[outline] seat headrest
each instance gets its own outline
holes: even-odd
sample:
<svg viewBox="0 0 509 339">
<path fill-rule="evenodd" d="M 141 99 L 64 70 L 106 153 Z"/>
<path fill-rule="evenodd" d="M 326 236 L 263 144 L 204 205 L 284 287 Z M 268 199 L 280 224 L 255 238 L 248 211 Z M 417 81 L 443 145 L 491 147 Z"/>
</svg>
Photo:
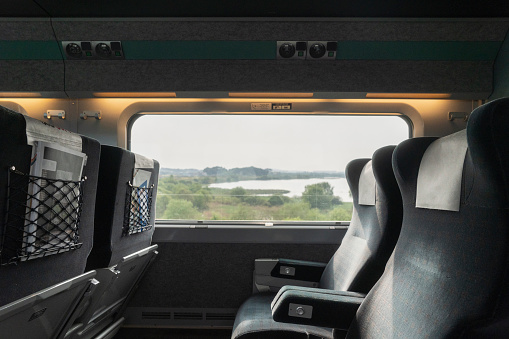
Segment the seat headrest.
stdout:
<svg viewBox="0 0 509 339">
<path fill-rule="evenodd" d="M 461 188 L 463 169 L 467 147 L 466 129 L 453 134 L 436 140 L 429 145 L 424 154 L 421 161 L 417 178 L 416 201 L 416 207 L 430 209 L 454 211 L 459 211 L 461 194 Z"/>
<path fill-rule="evenodd" d="M 371 160 L 365 164 L 362 170 L 360 175 L 358 187 L 359 193 L 359 201 L 358 199 L 360 205 L 367 205 L 374 206 L 376 201 L 376 182 L 372 166 L 372 162 Z"/>
<path fill-rule="evenodd" d="M 134 152 L 135 161 L 134 168 L 137 169 L 143 168 L 148 169 L 153 169 L 154 167 L 154 160 L 135 153 Z"/>
</svg>

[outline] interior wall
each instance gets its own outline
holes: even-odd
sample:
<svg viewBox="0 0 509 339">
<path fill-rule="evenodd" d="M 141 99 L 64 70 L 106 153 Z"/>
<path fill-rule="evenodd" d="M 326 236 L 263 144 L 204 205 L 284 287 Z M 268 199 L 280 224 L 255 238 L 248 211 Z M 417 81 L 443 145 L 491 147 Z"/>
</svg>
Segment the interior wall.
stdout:
<svg viewBox="0 0 509 339">
<path fill-rule="evenodd" d="M 508 32 L 505 39 L 503 44 L 499 52 L 494 65 L 494 90 L 492 94 L 489 98 L 489 100 L 493 100 L 498 98 L 507 97 L 509 96 L 509 32 Z"/>
<path fill-rule="evenodd" d="M 335 114 L 390 113 L 400 113 L 408 118 L 413 126 L 413 136 L 441 136 L 453 133 L 466 127 L 466 122 L 461 119 L 448 120 L 449 112 L 462 112 L 468 114 L 481 103 L 477 101 L 463 100 L 364 100 L 343 99 L 331 100 L 320 99 L 316 100 L 299 99 L 149 99 L 32 99 L 6 98 L 0 100 L 0 104 L 46 122 L 46 123 L 94 138 L 103 144 L 126 147 L 127 143 L 127 126 L 131 117 L 137 113 L 148 112 L 159 114 L 163 112 L 173 112 L 193 114 L 198 113 L 226 114 L 234 112 L 251 113 L 250 106 L 251 102 L 292 102 L 294 108 L 290 114 L 298 113 L 321 114 L 328 112 Z M 44 118 L 44 112 L 49 109 L 54 110 L 64 110 L 66 114 L 66 119 L 53 118 L 49 120 Z M 91 117 L 85 120 L 81 119 L 79 114 L 84 111 L 96 111 L 101 113 L 101 121 Z M 253 112 L 259 114 L 274 114 L 270 112 Z"/>
</svg>

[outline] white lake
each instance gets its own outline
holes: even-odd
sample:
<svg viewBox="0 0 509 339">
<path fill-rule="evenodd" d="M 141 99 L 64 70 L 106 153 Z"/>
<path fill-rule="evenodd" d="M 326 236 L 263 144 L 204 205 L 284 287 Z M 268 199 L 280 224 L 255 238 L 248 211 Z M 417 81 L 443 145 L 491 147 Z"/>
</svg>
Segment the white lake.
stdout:
<svg viewBox="0 0 509 339">
<path fill-rule="evenodd" d="M 300 179 L 278 180 L 252 180 L 220 183 L 210 184 L 209 187 L 214 188 L 218 188 L 231 189 L 237 187 L 241 187 L 245 189 L 280 189 L 290 191 L 285 195 L 290 197 L 301 196 L 305 189 L 305 186 L 323 182 L 328 182 L 333 188 L 334 195 L 340 197 L 343 202 L 351 202 L 350 191 L 347 182 L 345 178 L 314 178 L 312 179 Z"/>
</svg>

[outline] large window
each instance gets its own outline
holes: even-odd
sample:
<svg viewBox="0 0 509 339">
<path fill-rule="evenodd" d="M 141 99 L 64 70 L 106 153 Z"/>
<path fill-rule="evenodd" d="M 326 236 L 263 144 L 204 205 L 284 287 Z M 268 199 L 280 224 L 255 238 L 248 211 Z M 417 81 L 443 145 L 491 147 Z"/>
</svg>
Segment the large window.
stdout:
<svg viewBox="0 0 509 339">
<path fill-rule="evenodd" d="M 134 122 L 131 129 L 131 151 L 159 160 L 161 166 L 157 199 L 157 218 L 175 220 L 241 220 L 282 221 L 332 221 L 351 220 L 352 200 L 344 174 L 345 167 L 350 160 L 372 156 L 373 152 L 380 147 L 398 143 L 409 137 L 409 124 L 399 116 L 292 115 L 154 115 L 143 115 Z"/>
</svg>

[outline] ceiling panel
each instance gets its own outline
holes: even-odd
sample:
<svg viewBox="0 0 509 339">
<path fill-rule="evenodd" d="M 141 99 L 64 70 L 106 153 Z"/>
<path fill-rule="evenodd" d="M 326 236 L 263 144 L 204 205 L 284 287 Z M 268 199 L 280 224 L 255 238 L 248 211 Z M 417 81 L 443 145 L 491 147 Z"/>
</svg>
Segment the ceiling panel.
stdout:
<svg viewBox="0 0 509 339">
<path fill-rule="evenodd" d="M 38 3 L 53 17 L 399 17 L 422 18 L 430 17 L 441 18 L 472 17 L 509 17 L 509 7 L 506 0 L 482 1 L 463 1 L 459 0 L 451 1 L 436 0 L 428 1 L 391 0 L 382 1 L 364 0 L 323 0 L 319 1 L 301 0 L 263 0 L 251 1 L 225 0 L 178 0 L 174 1 L 158 0 L 147 0 L 143 1 L 135 0 L 91 0 L 87 1 L 67 0 L 33 0 Z"/>
<path fill-rule="evenodd" d="M 14 0 L 16 1 L 8 0 L 0 0 L 0 17 L 47 17 L 48 15 L 38 4 L 31 0 Z"/>
</svg>

